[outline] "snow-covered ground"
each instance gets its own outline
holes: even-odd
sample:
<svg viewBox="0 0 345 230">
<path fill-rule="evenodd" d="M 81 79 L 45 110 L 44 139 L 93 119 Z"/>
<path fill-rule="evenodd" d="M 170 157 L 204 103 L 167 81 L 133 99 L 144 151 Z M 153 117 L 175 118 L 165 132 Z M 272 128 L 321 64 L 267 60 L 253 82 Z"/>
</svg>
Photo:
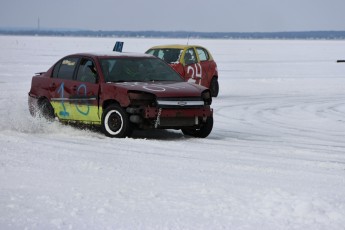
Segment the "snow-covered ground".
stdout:
<svg viewBox="0 0 345 230">
<path fill-rule="evenodd" d="M 221 93 L 213 101 L 215 123 L 213 131 L 207 139 L 188 138 L 175 131 L 158 131 L 136 132 L 133 138 L 111 139 L 98 132 L 78 129 L 55 122 L 50 124 L 30 117 L 27 106 L 27 93 L 34 73 L 46 70 L 62 56 L 81 51 L 111 51 L 117 38 L 84 38 L 22 37 L 0 36 L 0 229 L 239 229 L 244 230 L 265 229 L 345 229 L 345 63 L 336 63 L 336 59 L 345 59 L 345 41 L 292 41 L 192 40 L 188 42 L 206 46 L 212 53 L 219 67 Z M 143 52 L 153 45 L 173 43 L 184 43 L 188 40 L 160 39 L 125 39 L 124 51 Z"/>
</svg>

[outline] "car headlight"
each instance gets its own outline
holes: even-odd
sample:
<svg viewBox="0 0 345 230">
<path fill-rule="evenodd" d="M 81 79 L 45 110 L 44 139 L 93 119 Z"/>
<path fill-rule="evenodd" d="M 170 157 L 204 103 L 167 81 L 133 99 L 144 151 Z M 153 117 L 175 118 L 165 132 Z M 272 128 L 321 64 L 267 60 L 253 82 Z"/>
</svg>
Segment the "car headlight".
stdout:
<svg viewBox="0 0 345 230">
<path fill-rule="evenodd" d="M 206 90 L 202 92 L 202 98 L 204 101 L 206 106 L 207 105 L 211 105 L 212 101 L 212 99 L 211 94 L 209 90 Z"/>
<path fill-rule="evenodd" d="M 154 94 L 147 93 L 139 91 L 130 91 L 128 94 L 129 100 L 131 101 L 131 105 L 154 105 L 156 100 L 156 98 Z"/>
</svg>

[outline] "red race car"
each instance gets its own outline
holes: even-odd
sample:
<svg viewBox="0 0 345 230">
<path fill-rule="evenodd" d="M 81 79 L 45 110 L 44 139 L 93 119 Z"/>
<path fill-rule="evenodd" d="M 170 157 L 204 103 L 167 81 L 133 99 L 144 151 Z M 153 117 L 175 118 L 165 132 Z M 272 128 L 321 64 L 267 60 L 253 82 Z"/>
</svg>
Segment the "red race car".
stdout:
<svg viewBox="0 0 345 230">
<path fill-rule="evenodd" d="M 147 54 L 151 54 L 164 60 L 171 66 L 182 76 L 188 81 L 193 82 L 197 84 L 202 85 L 210 89 L 212 97 L 217 97 L 219 92 L 218 73 L 217 66 L 212 56 L 209 51 L 205 48 L 200 46 L 190 45 L 163 45 L 161 46 L 155 46 L 146 51 Z"/>
<path fill-rule="evenodd" d="M 65 122 L 85 123 L 100 126 L 105 134 L 110 137 L 129 137 L 134 129 L 147 129 L 151 128 L 164 129 L 181 129 L 184 134 L 196 137 L 207 137 L 213 129 L 213 111 L 211 107 L 212 99 L 209 89 L 196 84 L 185 82 L 177 72 L 159 58 L 145 54 L 134 54 L 113 52 L 108 54 L 99 54 L 85 53 L 69 55 L 61 59 L 46 72 L 40 73 L 33 77 L 29 97 L 29 111 L 34 116 L 39 115 L 50 120 L 56 119 Z"/>
</svg>

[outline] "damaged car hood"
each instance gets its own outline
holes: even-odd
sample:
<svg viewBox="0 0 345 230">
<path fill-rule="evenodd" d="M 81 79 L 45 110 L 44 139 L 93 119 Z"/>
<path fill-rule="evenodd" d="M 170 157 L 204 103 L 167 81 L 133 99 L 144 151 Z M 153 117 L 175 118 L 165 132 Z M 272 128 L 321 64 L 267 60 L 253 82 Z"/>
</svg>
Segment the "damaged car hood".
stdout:
<svg viewBox="0 0 345 230">
<path fill-rule="evenodd" d="M 201 94 L 206 88 L 202 86 L 191 83 L 181 82 L 171 82 L 157 81 L 155 82 L 128 82 L 114 83 L 110 83 L 117 87 L 124 88 L 128 90 L 138 91 L 150 93 L 154 94 L 158 97 L 180 97 L 178 96 L 187 97 L 200 97 Z"/>
</svg>

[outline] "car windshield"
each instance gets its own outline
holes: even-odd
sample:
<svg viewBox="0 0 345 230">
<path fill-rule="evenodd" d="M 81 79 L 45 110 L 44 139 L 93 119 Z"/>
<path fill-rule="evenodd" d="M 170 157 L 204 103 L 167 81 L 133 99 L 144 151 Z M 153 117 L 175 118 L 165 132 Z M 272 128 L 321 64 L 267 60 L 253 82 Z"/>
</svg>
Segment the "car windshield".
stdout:
<svg viewBox="0 0 345 230">
<path fill-rule="evenodd" d="M 161 60 L 157 58 L 148 58 L 142 57 L 138 58 L 128 57 L 117 57 L 115 58 L 106 58 L 100 60 L 104 76 L 106 82 L 134 82 L 157 81 L 183 81 L 180 75 L 176 72 L 169 66 Z"/>
<path fill-rule="evenodd" d="M 179 63 L 180 58 L 183 51 L 182 49 L 172 48 L 162 48 L 160 49 L 151 49 L 146 52 L 148 54 L 150 54 L 160 58 L 161 59 L 170 64 Z"/>
</svg>

